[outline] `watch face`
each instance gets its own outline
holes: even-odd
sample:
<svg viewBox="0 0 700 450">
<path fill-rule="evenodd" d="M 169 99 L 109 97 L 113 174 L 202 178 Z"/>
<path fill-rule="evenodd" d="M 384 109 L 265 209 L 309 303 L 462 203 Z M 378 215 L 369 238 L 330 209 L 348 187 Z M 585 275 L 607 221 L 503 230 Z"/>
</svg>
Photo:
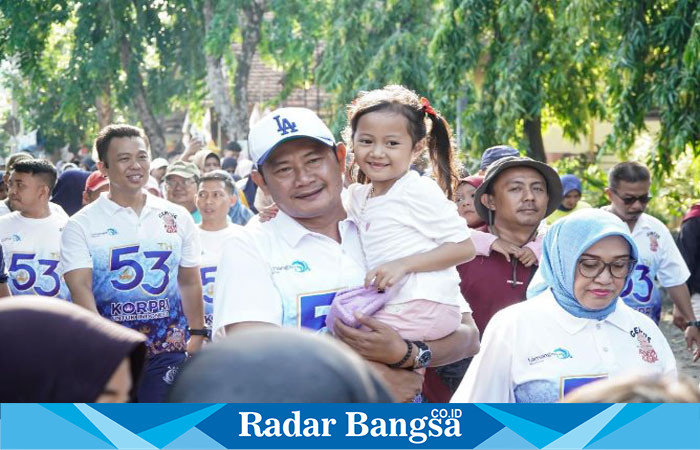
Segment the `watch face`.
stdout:
<svg viewBox="0 0 700 450">
<path fill-rule="evenodd" d="M 430 350 L 426 350 L 421 352 L 417 359 L 418 363 L 420 367 L 427 367 L 430 362 L 432 358 L 432 354 Z"/>
</svg>

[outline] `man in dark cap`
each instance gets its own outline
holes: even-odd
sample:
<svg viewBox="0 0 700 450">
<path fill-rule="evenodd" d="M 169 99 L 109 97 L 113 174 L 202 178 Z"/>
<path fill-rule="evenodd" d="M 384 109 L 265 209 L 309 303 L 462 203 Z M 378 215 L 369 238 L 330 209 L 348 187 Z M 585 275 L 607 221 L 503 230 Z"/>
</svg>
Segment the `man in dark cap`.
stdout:
<svg viewBox="0 0 700 450">
<path fill-rule="evenodd" d="M 516 149 L 507 145 L 498 145 L 486 149 L 482 155 L 480 165 L 480 169 L 478 173 L 479 176 L 484 176 L 487 170 L 492 164 L 500 159 L 508 157 L 516 157 L 520 156 L 520 152 Z"/>
</svg>

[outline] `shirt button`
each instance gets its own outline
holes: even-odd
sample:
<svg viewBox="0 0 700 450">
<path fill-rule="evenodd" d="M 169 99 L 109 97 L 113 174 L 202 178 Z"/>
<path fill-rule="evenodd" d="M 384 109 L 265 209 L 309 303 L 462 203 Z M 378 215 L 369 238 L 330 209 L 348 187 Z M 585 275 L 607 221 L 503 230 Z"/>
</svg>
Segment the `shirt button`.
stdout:
<svg viewBox="0 0 700 450">
<path fill-rule="evenodd" d="M 602 349 L 604 352 L 608 352 L 608 348 L 607 347 L 603 347 L 603 349 Z"/>
<path fill-rule="evenodd" d="M 601 324 L 597 323 L 599 324 L 596 324 L 596 328 L 599 329 L 601 329 Z"/>
</svg>

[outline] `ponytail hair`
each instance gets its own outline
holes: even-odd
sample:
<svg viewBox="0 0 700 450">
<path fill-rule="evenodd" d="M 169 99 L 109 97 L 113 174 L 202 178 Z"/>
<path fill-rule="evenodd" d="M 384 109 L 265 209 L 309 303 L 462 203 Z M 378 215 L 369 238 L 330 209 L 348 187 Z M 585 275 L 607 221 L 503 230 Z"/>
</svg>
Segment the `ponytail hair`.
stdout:
<svg viewBox="0 0 700 450">
<path fill-rule="evenodd" d="M 402 86 L 396 85 L 388 85 L 381 89 L 360 92 L 357 98 L 347 108 L 348 125 L 343 133 L 343 139 L 351 148 L 359 120 L 365 114 L 377 111 L 387 111 L 401 115 L 407 119 L 409 133 L 412 139 L 413 146 L 425 138 L 435 177 L 448 199 L 452 199 L 458 176 L 454 163 L 454 149 L 448 124 L 442 116 L 432 108 L 427 99 L 419 97 L 416 93 Z M 367 177 L 358 167 L 356 181 L 360 183 L 368 183 Z"/>
</svg>

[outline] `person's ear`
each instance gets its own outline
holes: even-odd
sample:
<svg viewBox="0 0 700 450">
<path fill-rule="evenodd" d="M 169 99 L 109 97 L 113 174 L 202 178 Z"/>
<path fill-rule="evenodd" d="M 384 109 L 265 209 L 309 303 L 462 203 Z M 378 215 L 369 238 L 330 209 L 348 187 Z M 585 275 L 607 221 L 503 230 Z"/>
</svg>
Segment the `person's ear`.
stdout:
<svg viewBox="0 0 700 450">
<path fill-rule="evenodd" d="M 604 190 L 604 191 L 609 202 L 612 203 L 612 192 L 610 188 L 608 187 L 607 186 Z"/>
<path fill-rule="evenodd" d="M 343 174 L 346 169 L 346 163 L 347 149 L 344 143 L 340 142 L 336 144 L 335 154 L 340 166 L 340 173 Z"/>
<path fill-rule="evenodd" d="M 263 190 L 264 193 L 269 196 L 269 189 L 262 174 L 257 170 L 253 170 L 250 174 L 251 178 L 258 187 Z"/>
<path fill-rule="evenodd" d="M 425 138 L 421 139 L 415 143 L 412 149 L 412 158 L 414 159 L 418 157 L 422 152 L 425 148 L 427 144 L 427 137 L 423 137 Z"/>
<path fill-rule="evenodd" d="M 495 211 L 495 203 L 492 195 L 487 193 L 483 193 L 481 197 L 481 202 L 484 206 L 493 211 Z"/>
<path fill-rule="evenodd" d="M 103 175 L 106 177 L 108 177 L 107 170 L 106 172 L 107 166 L 106 162 L 101 161 L 96 162 L 97 168 L 101 173 Z"/>
</svg>

